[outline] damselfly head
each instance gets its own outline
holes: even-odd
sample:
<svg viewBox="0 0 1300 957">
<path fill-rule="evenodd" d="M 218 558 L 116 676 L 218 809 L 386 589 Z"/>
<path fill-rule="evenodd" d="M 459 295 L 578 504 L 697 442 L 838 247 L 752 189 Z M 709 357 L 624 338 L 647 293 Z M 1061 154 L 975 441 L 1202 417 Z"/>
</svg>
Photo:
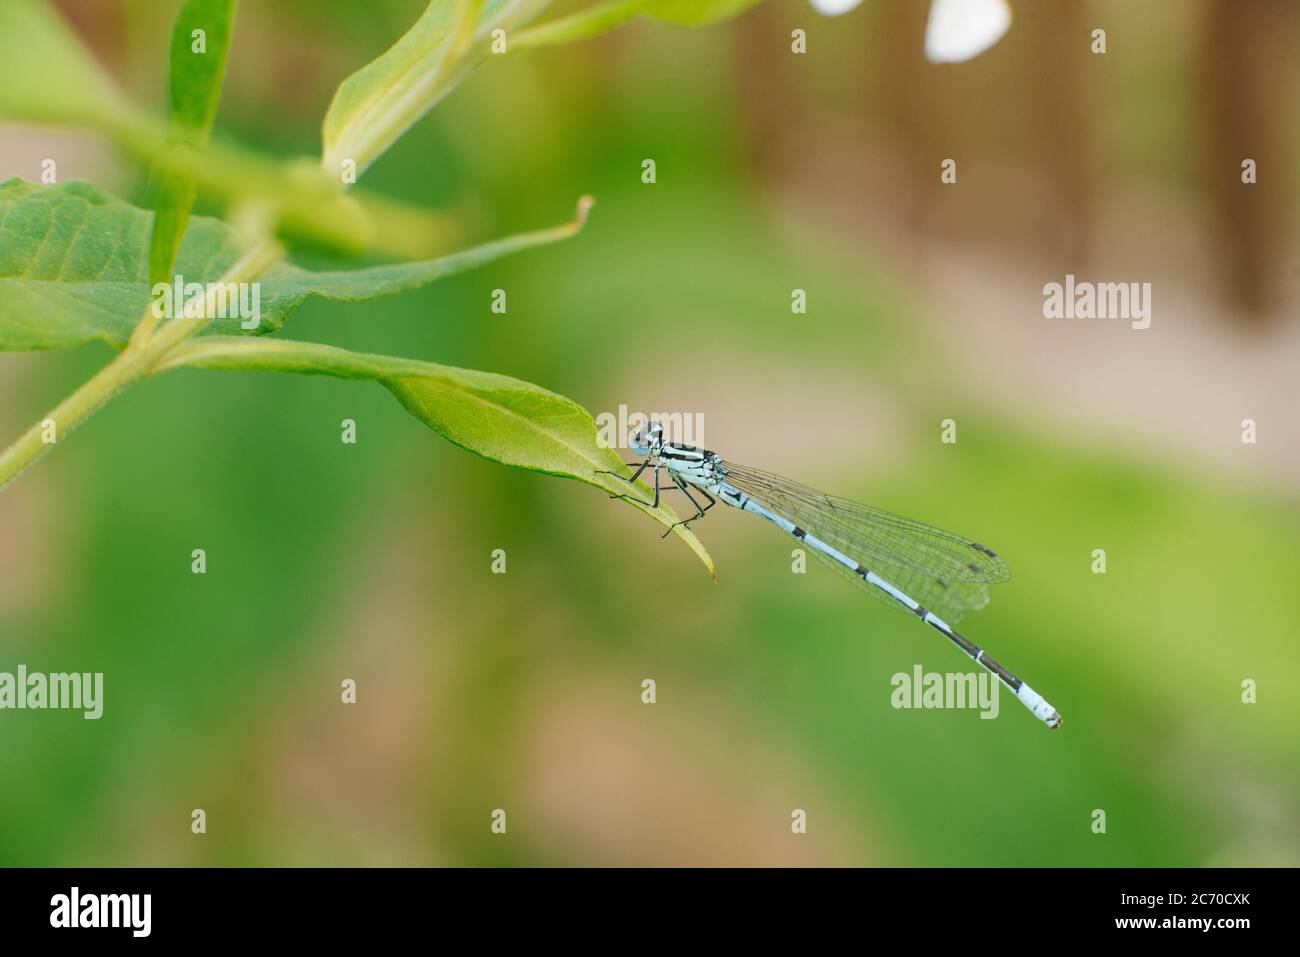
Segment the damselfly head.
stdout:
<svg viewBox="0 0 1300 957">
<path fill-rule="evenodd" d="M 630 448 L 636 455 L 646 455 L 657 454 L 663 443 L 663 428 L 658 422 L 650 422 L 636 430 L 630 438 Z"/>
</svg>

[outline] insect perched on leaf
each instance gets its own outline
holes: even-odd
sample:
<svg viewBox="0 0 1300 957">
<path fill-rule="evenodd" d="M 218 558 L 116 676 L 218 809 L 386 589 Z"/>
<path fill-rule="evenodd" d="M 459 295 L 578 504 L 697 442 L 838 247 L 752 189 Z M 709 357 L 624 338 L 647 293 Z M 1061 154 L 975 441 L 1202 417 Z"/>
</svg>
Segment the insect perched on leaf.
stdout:
<svg viewBox="0 0 1300 957">
<path fill-rule="evenodd" d="M 988 584 L 1006 581 L 1011 577 L 1006 563 L 991 549 L 958 535 L 922 523 L 821 492 L 780 476 L 724 460 L 717 452 L 665 441 L 662 425 L 652 422 L 631 436 L 631 449 L 645 460 L 629 464 L 637 467 L 627 482 L 635 482 L 648 468 L 654 472 L 654 497 L 652 505 L 658 507 L 661 490 L 681 490 L 697 513 L 678 524 L 688 524 L 701 518 L 718 501 L 766 519 L 807 546 L 819 560 L 872 595 L 928 624 L 1000 680 L 1039 719 L 1055 730 L 1061 723 L 1060 715 L 1041 695 L 948 624 L 988 603 Z M 708 502 L 702 506 L 691 491 L 695 490 Z M 660 486 L 661 471 L 671 485 Z"/>
</svg>

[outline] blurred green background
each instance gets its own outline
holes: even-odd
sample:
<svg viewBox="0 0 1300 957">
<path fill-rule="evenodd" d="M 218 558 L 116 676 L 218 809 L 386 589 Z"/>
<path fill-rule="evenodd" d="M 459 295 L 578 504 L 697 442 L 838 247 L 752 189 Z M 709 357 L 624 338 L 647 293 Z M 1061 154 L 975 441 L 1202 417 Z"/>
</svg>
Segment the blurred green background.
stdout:
<svg viewBox="0 0 1300 957">
<path fill-rule="evenodd" d="M 574 240 L 365 306 L 309 302 L 288 321 L 287 335 L 512 374 L 572 397 L 590 409 L 701 412 L 708 446 L 738 460 L 976 537 L 1009 558 L 1014 576 L 961 629 L 1041 691 L 1065 716 L 1052 734 L 1003 694 L 1001 716 L 891 708 L 894 672 L 971 670 L 955 649 L 817 567 L 791 575 L 791 543 L 754 519 L 720 509 L 695 527 L 717 564 L 716 585 L 682 545 L 593 489 L 484 462 L 433 435 L 376 386 L 318 378 L 184 371 L 127 392 L 0 497 L 0 669 L 104 671 L 106 713 L 7 712 L 0 716 L 0 865 L 715 864 L 952 865 L 1294 865 L 1300 862 L 1298 392 L 1294 15 L 1287 5 L 1201 2 L 1019 4 L 1007 38 L 974 62 L 940 68 L 921 57 L 926 4 L 880 0 L 836 20 L 784 0 L 698 33 L 642 20 L 597 41 L 490 61 L 366 175 L 371 189 L 463 212 L 482 238 L 563 221 L 583 192 L 598 199 L 588 229 Z M 219 133 L 287 155 L 318 150 L 319 120 L 339 80 L 383 50 L 424 7 L 419 0 L 241 3 Z M 60 6 L 130 90 L 159 106 L 171 2 L 65 2 Z M 141 202 L 147 176 L 87 136 L 0 128 L 0 176 L 38 177 L 40 156 Z M 0 358 L 0 426 L 13 437 L 108 359 L 106 348 Z M 1154 283 L 1152 327 L 1044 320 L 1041 287 L 1065 277 Z M 1250 106 L 1214 101 L 1225 70 Z M 1260 184 L 1239 184 L 1241 156 L 1259 159 Z M 958 185 L 939 185 L 939 161 L 957 158 Z M 1108 54 L 1087 52 L 1093 27 L 1108 29 Z M 190 574 L 191 549 L 207 549 L 207 575 Z M 790 53 L 791 29 L 807 30 L 809 53 Z M 358 704 L 339 703 L 342 679 L 357 680 Z M 191 809 L 207 811 L 208 834 L 190 834 Z M 490 313 L 494 288 L 508 290 L 508 315 Z M 808 314 L 790 313 L 792 289 L 807 290 Z M 357 420 L 358 444 L 340 443 L 342 419 Z M 791 834 L 793 808 L 808 811 L 808 834 Z M 488 829 L 494 808 L 509 813 L 505 837 Z M 1242 419 L 1258 421 L 1259 443 L 1241 443 Z M 642 679 L 656 679 L 658 703 L 641 704 Z M 506 549 L 508 574 L 490 573 L 494 548 Z M 1258 704 L 1241 703 L 1243 680 L 1258 682 Z M 642 159 L 657 161 L 657 183 L 641 183 Z M 957 444 L 939 441 L 946 418 L 957 421 Z M 1091 573 L 1095 548 L 1106 549 L 1107 574 Z"/>
</svg>

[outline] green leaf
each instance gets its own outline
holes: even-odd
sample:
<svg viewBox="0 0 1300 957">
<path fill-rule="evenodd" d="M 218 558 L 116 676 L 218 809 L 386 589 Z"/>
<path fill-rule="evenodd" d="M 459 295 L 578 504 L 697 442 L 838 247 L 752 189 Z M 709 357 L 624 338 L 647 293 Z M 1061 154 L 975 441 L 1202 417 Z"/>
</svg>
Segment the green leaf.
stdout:
<svg viewBox="0 0 1300 957">
<path fill-rule="evenodd" d="M 528 49 L 579 41 L 600 35 L 635 17 L 649 6 L 654 0 L 607 0 L 574 13 L 523 31 L 511 39 L 511 46 L 515 49 Z"/>
<path fill-rule="evenodd" d="M 537 15 L 550 0 L 486 0 L 464 54 L 448 62 L 447 52 L 453 47 L 459 5 L 453 0 L 432 0 L 417 22 L 388 51 L 343 81 L 332 100 L 323 124 L 323 167 L 333 172 L 346 160 L 355 161 L 358 174 L 363 171 L 488 55 L 492 30 L 508 31 Z"/>
<path fill-rule="evenodd" d="M 229 47 L 235 0 L 185 0 L 176 20 L 171 41 L 169 82 L 171 134 L 173 140 L 201 149 L 206 148 L 220 98 Z M 155 206 L 155 217 L 150 239 L 150 283 L 166 281 L 170 276 L 197 192 L 197 185 L 192 175 L 179 171 L 163 173 Z M 202 52 L 196 51 L 194 33 L 202 30 Z"/>
<path fill-rule="evenodd" d="M 205 145 L 219 105 L 230 43 L 235 0 L 186 0 L 177 17 L 171 40 L 169 87 L 172 130 L 190 132 L 194 142 Z M 203 30 L 203 52 L 196 52 L 194 33 Z"/>
<path fill-rule="evenodd" d="M 128 109 L 114 84 L 100 68 L 65 22 L 42 0 L 3 0 L 0 4 L 0 114 L 22 122 L 59 123 L 99 123 Z"/>
<path fill-rule="evenodd" d="M 97 339 L 119 348 L 125 344 L 151 299 L 147 255 L 152 215 L 79 180 L 46 187 L 11 178 L 0 185 L 0 352 L 69 348 Z M 404 292 L 515 252 L 569 238 L 582 228 L 591 199 L 582 199 L 574 222 L 544 230 L 512 236 L 436 259 L 377 266 L 360 270 L 313 272 L 282 261 L 273 266 L 260 278 L 260 323 L 256 329 L 244 330 L 236 317 L 213 319 L 202 334 L 261 335 L 275 330 L 306 297 L 314 295 L 337 300 L 357 301 Z M 237 233 L 219 219 L 192 217 L 174 266 L 185 282 L 207 283 L 219 278 L 244 250 Z"/>
<path fill-rule="evenodd" d="M 756 5 L 761 0 L 654 0 L 647 9 L 648 14 L 658 19 L 690 27 L 698 27 L 732 18 Z"/>
<path fill-rule="evenodd" d="M 409 413 L 455 444 L 495 462 L 573 479 L 615 495 L 635 494 L 651 500 L 651 490 L 642 484 L 632 486 L 612 475 L 597 473 L 600 468 L 630 475 L 616 451 L 599 445 L 592 415 L 574 401 L 530 383 L 498 374 L 456 368 L 417 360 L 357 353 L 319 344 L 277 340 L 255 340 L 221 337 L 187 341 L 160 368 L 191 366 L 232 370 L 319 374 L 377 381 L 395 395 Z M 693 550 L 713 576 L 711 557 L 688 527 L 677 525 L 678 517 L 666 505 L 652 510 L 646 503 L 628 501 L 676 533 Z"/>
</svg>

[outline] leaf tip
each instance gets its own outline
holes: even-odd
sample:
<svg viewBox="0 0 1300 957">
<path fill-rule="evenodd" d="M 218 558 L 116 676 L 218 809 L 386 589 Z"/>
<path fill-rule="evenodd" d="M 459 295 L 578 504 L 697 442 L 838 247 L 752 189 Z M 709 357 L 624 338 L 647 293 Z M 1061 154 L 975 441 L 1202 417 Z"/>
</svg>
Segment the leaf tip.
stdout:
<svg viewBox="0 0 1300 957">
<path fill-rule="evenodd" d="M 573 222 L 573 227 L 575 232 L 582 230 L 585 226 L 591 209 L 595 203 L 595 198 L 588 193 L 578 199 L 576 210 L 575 218 Z"/>
<path fill-rule="evenodd" d="M 716 585 L 717 581 L 715 568 L 712 558 L 697 537 L 688 530 L 676 532 L 703 563 L 710 576 L 712 583 Z"/>
</svg>

